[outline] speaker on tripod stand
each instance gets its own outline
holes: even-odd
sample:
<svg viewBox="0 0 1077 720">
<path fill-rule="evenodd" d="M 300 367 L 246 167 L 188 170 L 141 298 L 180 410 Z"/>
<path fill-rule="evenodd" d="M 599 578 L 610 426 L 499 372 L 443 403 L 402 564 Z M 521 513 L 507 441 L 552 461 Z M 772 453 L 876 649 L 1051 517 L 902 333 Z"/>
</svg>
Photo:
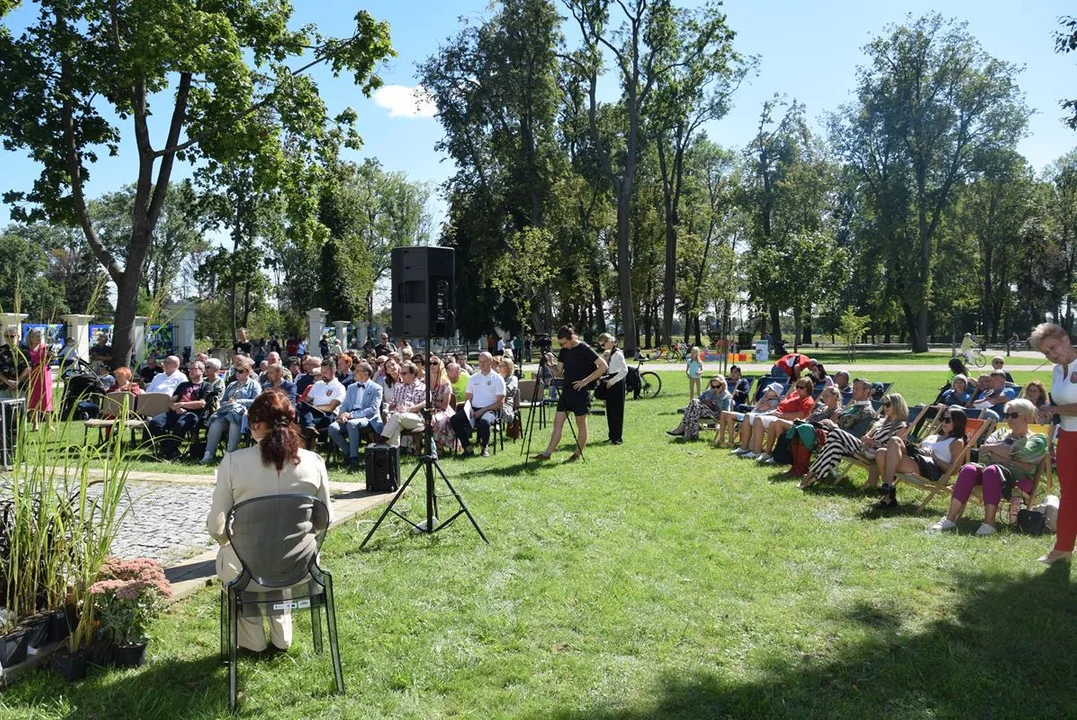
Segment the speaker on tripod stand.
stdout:
<svg viewBox="0 0 1077 720">
<path fill-rule="evenodd" d="M 466 515 L 484 542 L 489 542 L 461 497 L 440 466 L 433 442 L 431 389 L 429 381 L 433 337 L 446 337 L 454 331 L 455 283 L 454 265 L 455 255 L 453 248 L 433 247 L 393 248 L 391 259 L 392 281 L 392 330 L 399 337 L 425 337 L 426 398 L 423 411 L 424 429 L 421 454 L 417 465 L 359 546 L 364 547 L 390 512 L 410 524 L 416 532 L 431 534 L 446 527 L 462 514 Z M 394 508 L 413 479 L 424 471 L 426 501 L 425 518 L 420 524 L 415 522 Z M 459 509 L 448 519 L 438 520 L 435 473 L 445 484 L 459 505 Z"/>
</svg>

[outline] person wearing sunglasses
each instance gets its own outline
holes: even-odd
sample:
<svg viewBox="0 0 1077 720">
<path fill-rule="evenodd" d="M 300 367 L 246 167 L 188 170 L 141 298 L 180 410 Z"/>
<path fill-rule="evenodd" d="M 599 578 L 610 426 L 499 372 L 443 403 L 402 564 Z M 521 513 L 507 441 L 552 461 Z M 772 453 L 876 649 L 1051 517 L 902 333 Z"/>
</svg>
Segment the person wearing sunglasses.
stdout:
<svg viewBox="0 0 1077 720">
<path fill-rule="evenodd" d="M 859 437 L 839 427 L 828 430 L 827 438 L 798 487 L 802 489 L 806 489 L 831 473 L 844 458 L 857 457 L 865 461 L 871 462 L 868 486 L 873 486 L 878 480 L 874 460 L 880 449 L 885 448 L 891 437 L 902 435 L 907 426 L 907 421 L 909 413 L 907 403 L 900 394 L 894 393 L 883 398 L 881 415 L 864 435 Z"/>
<path fill-rule="evenodd" d="M 951 406 L 941 410 L 939 430 L 915 444 L 899 437 L 892 437 L 887 443 L 885 451 L 876 454 L 876 466 L 884 481 L 880 489 L 883 496 L 877 506 L 881 509 L 888 509 L 896 505 L 896 487 L 895 480 L 898 473 L 915 473 L 935 483 L 951 468 L 954 459 L 960 457 L 965 448 L 967 416 L 960 406 Z"/>
<path fill-rule="evenodd" d="M 1027 495 L 1033 491 L 1036 468 L 1047 452 L 1047 438 L 1042 433 L 1030 432 L 1029 423 L 1035 420 L 1036 408 L 1029 400 L 1017 399 L 1006 404 L 1004 413 L 1011 432 L 999 442 L 985 444 L 979 448 L 979 463 L 968 463 L 962 467 L 953 487 L 951 505 L 945 516 L 929 528 L 929 532 L 956 530 L 956 520 L 966 505 L 975 486 L 981 485 L 984 505 L 984 521 L 974 534 L 978 536 L 994 535 L 997 531 L 995 519 L 1000 501 L 1018 490 Z"/>
<path fill-rule="evenodd" d="M 238 447 L 247 411 L 262 389 L 256 378 L 252 377 L 253 362 L 248 356 L 237 356 L 234 361 L 235 378 L 225 389 L 218 408 L 210 418 L 208 426 L 206 448 L 201 461 L 205 465 L 212 461 L 221 438 L 227 429 L 228 435 L 227 452 L 233 452 Z"/>
<path fill-rule="evenodd" d="M 732 404 L 732 394 L 728 391 L 726 382 L 723 376 L 717 375 L 710 378 L 707 389 L 702 392 L 699 397 L 692 400 L 685 409 L 682 420 L 677 427 L 666 433 L 673 436 L 682 436 L 687 440 L 694 440 L 698 438 L 700 418 L 719 418 L 721 413 L 729 410 Z"/>
</svg>

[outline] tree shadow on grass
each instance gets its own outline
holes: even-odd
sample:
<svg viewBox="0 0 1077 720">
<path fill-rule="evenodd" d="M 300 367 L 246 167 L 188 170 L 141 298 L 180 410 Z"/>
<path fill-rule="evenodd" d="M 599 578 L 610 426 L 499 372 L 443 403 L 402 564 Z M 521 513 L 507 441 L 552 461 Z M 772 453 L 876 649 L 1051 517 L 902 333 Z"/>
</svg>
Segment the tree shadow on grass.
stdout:
<svg viewBox="0 0 1077 720">
<path fill-rule="evenodd" d="M 547 713 L 542 716 L 556 720 L 612 720 L 740 718 L 950 717 L 955 718 L 1072 717 L 1077 701 L 1077 686 L 1071 681 L 1077 669 L 1077 594 L 1070 588 L 1068 567 L 1060 564 L 1032 577 L 1006 578 L 958 572 L 952 580 L 959 598 L 942 616 L 925 624 L 911 624 L 884 598 L 833 610 L 838 627 L 846 626 L 848 643 L 823 642 L 809 652 L 795 652 L 768 660 L 765 648 L 756 649 L 765 656 L 745 681 L 740 662 L 730 664 L 730 670 L 668 670 L 635 698 L 613 698 L 584 709 Z"/>
</svg>

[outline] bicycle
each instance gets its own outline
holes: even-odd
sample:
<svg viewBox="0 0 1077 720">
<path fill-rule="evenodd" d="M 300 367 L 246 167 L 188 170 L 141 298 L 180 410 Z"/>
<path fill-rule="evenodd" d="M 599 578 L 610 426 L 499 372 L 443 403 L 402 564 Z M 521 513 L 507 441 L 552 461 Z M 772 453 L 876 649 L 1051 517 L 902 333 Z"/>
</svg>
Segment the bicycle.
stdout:
<svg viewBox="0 0 1077 720">
<path fill-rule="evenodd" d="M 687 360 L 690 350 L 688 345 L 678 342 L 670 346 L 660 346 L 655 356 L 649 359 L 656 360 L 664 360 L 671 363 L 685 362 Z"/>
<path fill-rule="evenodd" d="M 981 368 L 985 367 L 987 360 L 981 348 L 975 347 L 964 353 L 966 364 L 976 365 L 974 367 Z"/>
<path fill-rule="evenodd" d="M 650 359 L 637 358 L 637 366 L 629 369 L 626 381 L 626 389 L 631 390 L 633 394 L 633 399 L 639 399 L 641 396 L 646 399 L 657 397 L 661 390 L 662 382 L 658 373 L 651 371 L 640 371 L 642 364 Z"/>
</svg>

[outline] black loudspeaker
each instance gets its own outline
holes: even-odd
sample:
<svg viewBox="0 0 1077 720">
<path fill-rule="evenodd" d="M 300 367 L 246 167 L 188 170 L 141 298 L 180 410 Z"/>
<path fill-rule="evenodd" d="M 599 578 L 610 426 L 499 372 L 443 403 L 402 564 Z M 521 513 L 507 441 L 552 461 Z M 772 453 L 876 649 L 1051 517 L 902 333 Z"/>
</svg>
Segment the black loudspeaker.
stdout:
<svg viewBox="0 0 1077 720">
<path fill-rule="evenodd" d="M 383 445 L 369 445 L 364 452 L 366 467 L 366 488 L 368 492 L 391 492 L 396 491 L 399 485 L 400 470 L 399 465 L 399 448 L 395 446 Z"/>
<path fill-rule="evenodd" d="M 416 338 L 435 337 L 448 337 L 454 331 L 455 301 L 454 249 L 441 247 L 406 247 L 393 249 L 391 256 L 392 291 L 392 329 L 395 336 Z"/>
</svg>

